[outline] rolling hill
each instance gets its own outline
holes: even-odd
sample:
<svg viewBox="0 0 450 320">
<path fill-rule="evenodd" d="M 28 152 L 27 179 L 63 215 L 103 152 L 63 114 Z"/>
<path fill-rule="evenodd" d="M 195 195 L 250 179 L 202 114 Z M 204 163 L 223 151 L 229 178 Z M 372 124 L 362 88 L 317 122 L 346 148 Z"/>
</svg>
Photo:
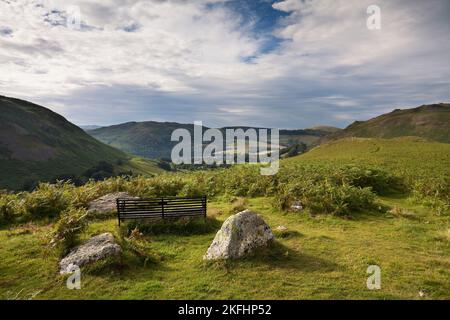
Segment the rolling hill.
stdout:
<svg viewBox="0 0 450 320">
<path fill-rule="evenodd" d="M 434 141 L 450 143 L 450 104 L 441 103 L 439 104 L 423 105 L 417 108 L 401 110 L 397 109 L 391 112 L 366 121 L 356 121 L 345 129 L 325 137 L 325 141 L 341 139 L 347 137 L 382 138 L 392 138 L 408 136 L 414 136 L 423 138 Z"/>
<path fill-rule="evenodd" d="M 375 166 L 395 172 L 401 176 L 408 176 L 415 180 L 419 177 L 433 178 L 431 177 L 446 177 L 450 176 L 450 144 L 430 141 L 417 137 L 400 137 L 391 139 L 369 138 L 345 138 L 338 140 L 325 143 L 315 147 L 306 153 L 298 156 L 283 160 L 285 165 L 301 163 L 361 165 Z"/>
<path fill-rule="evenodd" d="M 171 135 L 173 131 L 179 128 L 186 129 L 193 135 L 193 124 L 183 124 L 172 122 L 162 122 L 148 121 L 146 122 L 131 122 L 100 128 L 93 130 L 87 130 L 88 133 L 100 141 L 125 152 L 149 158 L 170 158 L 172 148 L 178 143 L 176 142 L 171 142 Z M 290 146 L 301 143 L 305 143 L 308 147 L 317 143 L 321 138 L 326 136 L 331 133 L 334 133 L 342 129 L 330 127 L 316 127 L 318 128 L 293 130 L 280 130 L 280 144 L 283 146 Z M 238 127 L 224 127 L 219 130 L 234 129 Z M 239 127 L 245 130 L 253 127 Z"/>
<path fill-rule="evenodd" d="M 179 128 L 188 129 L 193 135 L 193 125 L 189 124 L 182 124 L 171 122 L 159 122 L 149 121 L 147 122 L 130 122 L 96 129 L 87 131 L 90 135 L 104 143 L 118 149 L 132 154 L 149 158 L 170 158 L 171 151 L 176 142 L 171 142 L 171 135 L 173 131 Z"/>
<path fill-rule="evenodd" d="M 137 161 L 125 153 L 102 143 L 93 138 L 78 127 L 68 121 L 63 117 L 41 106 L 22 100 L 0 96 L 0 188 L 19 189 L 26 184 L 33 183 L 37 181 L 47 181 L 61 176 L 80 175 L 86 170 L 96 165 L 101 161 L 105 161 L 114 165 L 116 170 L 130 170 L 139 174 L 145 171 L 158 170 L 156 164 L 152 163 L 143 164 L 142 161 Z"/>
<path fill-rule="evenodd" d="M 90 130 L 94 130 L 100 128 L 101 128 L 101 126 L 95 125 L 80 125 L 79 127 L 84 130 L 86 131 Z"/>
</svg>

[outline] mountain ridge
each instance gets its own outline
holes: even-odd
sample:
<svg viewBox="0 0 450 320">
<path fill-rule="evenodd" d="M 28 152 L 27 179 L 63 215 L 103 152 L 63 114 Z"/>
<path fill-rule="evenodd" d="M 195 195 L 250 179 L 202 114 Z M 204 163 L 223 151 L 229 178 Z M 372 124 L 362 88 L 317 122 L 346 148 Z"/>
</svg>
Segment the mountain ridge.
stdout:
<svg viewBox="0 0 450 320">
<path fill-rule="evenodd" d="M 375 138 L 383 138 L 387 139 L 401 137 L 412 136 L 419 137 L 438 142 L 450 143 L 450 103 L 438 103 L 436 104 L 422 105 L 418 107 L 406 109 L 396 109 L 388 113 L 383 114 L 365 121 L 356 121 L 351 124 L 341 131 L 332 134 L 324 138 L 321 142 L 340 139 L 348 137 Z"/>
<path fill-rule="evenodd" d="M 194 130 L 194 125 L 174 122 L 143 121 L 141 122 L 132 121 L 127 123 L 118 124 L 87 131 L 90 135 L 102 142 L 129 153 L 150 158 L 166 158 L 170 157 L 171 150 L 178 142 L 170 142 L 171 134 L 176 129 L 187 129 L 192 135 Z M 286 146 L 290 146 L 303 143 L 308 146 L 312 146 L 320 140 L 320 138 L 330 133 L 329 128 L 324 126 L 319 129 L 295 129 L 291 130 L 285 129 L 280 129 L 280 144 Z M 217 128 L 222 131 L 239 128 L 246 130 L 249 129 L 263 129 L 263 128 L 244 126 L 228 126 L 228 127 Z M 341 129 L 338 128 L 332 128 L 333 133 Z M 203 129 L 207 130 L 209 127 L 204 126 Z"/>
<path fill-rule="evenodd" d="M 95 139 L 80 128 L 70 122 L 62 116 L 42 106 L 23 100 L 4 96 L 0 96 L 0 168 L 0 188 L 19 189 L 39 181 L 49 181 L 62 176 L 79 176 L 88 169 L 94 167 L 101 162 L 106 162 L 115 166 L 117 170 L 128 170 L 135 165 L 129 165 L 132 156 L 105 144 Z M 138 163 L 141 168 L 143 163 Z"/>
</svg>

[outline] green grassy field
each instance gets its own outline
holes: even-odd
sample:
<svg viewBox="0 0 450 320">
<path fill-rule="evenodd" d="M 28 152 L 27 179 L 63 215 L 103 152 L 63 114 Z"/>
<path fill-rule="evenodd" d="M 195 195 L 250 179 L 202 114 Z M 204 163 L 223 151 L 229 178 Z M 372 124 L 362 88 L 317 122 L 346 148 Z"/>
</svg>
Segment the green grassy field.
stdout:
<svg viewBox="0 0 450 320">
<path fill-rule="evenodd" d="M 48 188 L 14 198 L 21 210 L 11 213 L 17 222 L 2 223 L 0 230 L 0 298 L 7 299 L 314 299 L 450 299 L 450 216 L 448 212 L 448 188 L 450 145 L 408 138 L 390 140 L 368 139 L 350 139 L 321 146 L 299 157 L 283 160 L 279 174 L 273 177 L 261 177 L 256 167 L 247 166 L 203 172 L 164 174 L 152 178 L 114 179 L 78 188 L 60 185 L 61 190 Z M 200 218 L 184 224 L 167 222 L 147 229 L 143 225 L 143 241 L 152 254 L 147 262 L 127 246 L 126 241 L 129 231 L 126 224 L 120 230 L 114 217 L 91 220 L 85 232 L 80 235 L 80 241 L 103 232 L 112 232 L 124 250 L 121 261 L 82 269 L 82 290 L 68 290 L 65 285 L 66 277 L 58 274 L 59 250 L 48 245 L 48 235 L 54 230 L 55 218 L 38 215 L 43 210 L 59 202 L 62 207 L 72 206 L 79 207 L 95 196 L 121 190 L 143 196 L 205 193 L 210 196 L 207 223 Z M 276 241 L 272 246 L 244 259 L 225 262 L 204 262 L 202 258 L 220 225 L 236 208 L 236 197 L 245 197 L 241 204 L 259 213 L 273 230 L 284 225 L 288 231 L 274 231 Z M 369 265 L 381 266 L 381 290 L 368 290 L 366 270 Z M 279 202 L 297 195 L 305 203 L 305 211 L 288 213 L 278 206 Z M 32 211 L 24 203 L 33 203 L 39 200 L 40 209 Z M 42 194 L 57 199 L 50 203 L 42 202 Z M 398 180 L 401 189 L 384 190 Z M 322 207 L 312 201 L 329 202 L 329 206 Z M 328 188 L 325 194 L 320 193 L 322 187 Z M 3 212 L 10 207 L 0 204 Z M 319 208 L 330 212 L 313 212 Z M 305 187 L 315 191 L 305 193 Z"/>
<path fill-rule="evenodd" d="M 82 290 L 67 290 L 65 283 L 66 278 L 57 274 L 58 255 L 45 245 L 45 235 L 50 231 L 49 226 L 32 224 L 0 232 L 0 274 L 0 297 L 4 299 L 104 299 L 353 299 L 450 299 L 450 231 L 447 218 L 431 216 L 424 208 L 407 206 L 400 199 L 383 199 L 384 203 L 406 207 L 408 215 L 403 216 L 363 214 L 356 219 L 346 219 L 330 216 L 320 216 L 311 218 L 304 214 L 285 214 L 272 209 L 265 198 L 250 199 L 250 207 L 261 214 L 271 227 L 275 228 L 279 225 L 287 226 L 288 231 L 281 234 L 276 232 L 276 243 L 269 249 L 246 259 L 224 263 L 204 263 L 202 258 L 215 234 L 214 229 L 201 232 L 202 228 L 194 227 L 182 234 L 163 232 L 147 236 L 153 249 L 164 259 L 160 262 L 146 264 L 126 251 L 121 266 L 82 272 Z M 103 232 L 112 232 L 120 240 L 116 219 L 92 223 L 83 238 Z M 382 274 L 382 290 L 370 290 L 366 289 L 367 267 L 373 264 L 380 265 Z M 216 202 L 210 205 L 215 221 L 209 223 L 217 227 L 228 215 L 228 203 Z M 418 296 L 420 291 L 424 293 L 423 297 Z"/>
<path fill-rule="evenodd" d="M 139 157 L 130 157 L 124 164 L 116 168 L 117 171 L 132 171 L 134 175 L 150 176 L 164 172 L 165 171 L 158 166 L 157 161 Z"/>
<path fill-rule="evenodd" d="M 354 138 L 348 138 L 332 142 L 316 147 L 310 151 L 300 156 L 285 160 L 287 164 L 294 164 L 299 162 L 312 163 L 365 164 L 376 166 L 383 168 L 404 177 L 427 177 L 450 176 L 450 144 L 427 141 L 423 139 L 414 137 L 402 137 L 404 138 L 386 139 Z"/>
<path fill-rule="evenodd" d="M 397 109 L 393 111 L 365 121 L 356 121 L 343 130 L 335 133 L 325 139 L 341 139 L 345 137 L 387 138 L 392 138 L 410 136 L 422 137 L 434 141 L 450 143 L 450 128 L 448 124 L 450 119 L 450 104 L 446 103 L 424 105 L 410 109 Z"/>
</svg>

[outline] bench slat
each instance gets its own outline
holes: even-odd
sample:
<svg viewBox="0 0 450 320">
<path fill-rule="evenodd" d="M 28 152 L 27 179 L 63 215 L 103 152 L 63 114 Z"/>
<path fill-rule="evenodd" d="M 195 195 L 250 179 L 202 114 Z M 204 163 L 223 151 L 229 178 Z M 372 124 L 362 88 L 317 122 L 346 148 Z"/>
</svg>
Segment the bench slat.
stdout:
<svg viewBox="0 0 450 320">
<path fill-rule="evenodd" d="M 122 207 L 126 208 L 131 207 L 129 208 L 136 207 L 147 207 L 151 208 L 153 207 L 157 208 L 157 207 L 161 208 L 162 204 L 161 203 L 156 205 L 157 204 L 141 204 L 136 203 L 132 204 L 120 204 Z M 204 204 L 200 202 L 196 203 L 164 203 L 164 206 L 166 207 L 170 207 L 189 206 L 201 206 Z"/>
<path fill-rule="evenodd" d="M 117 209 L 119 224 L 121 220 L 134 219 L 173 218 L 185 216 L 189 217 L 200 216 L 204 216 L 206 219 L 206 212 L 207 198 L 205 197 L 194 198 L 182 197 L 168 197 L 139 199 L 117 199 Z"/>
<path fill-rule="evenodd" d="M 140 210 L 140 211 L 120 212 L 120 216 L 125 216 L 137 214 L 147 214 L 151 215 L 153 214 L 157 214 L 161 215 L 162 212 L 160 211 L 150 211 Z M 202 208 L 200 209 L 186 209 L 168 210 L 164 210 L 164 214 L 166 214 L 173 213 L 171 214 L 180 213 L 199 212 L 203 213 L 204 210 Z"/>
<path fill-rule="evenodd" d="M 162 211 L 162 207 L 160 206 L 159 208 L 155 207 L 133 207 L 123 208 L 118 211 L 120 212 L 124 212 L 141 211 L 156 211 L 160 212 Z M 185 209 L 202 209 L 205 207 L 203 206 L 186 206 L 168 207 L 164 206 L 164 210 L 168 210 Z"/>
<path fill-rule="evenodd" d="M 146 201 L 151 200 L 151 201 L 155 200 L 159 201 L 163 198 L 165 199 L 163 200 L 198 200 L 203 198 L 201 197 L 187 197 L 169 196 L 162 196 L 164 197 L 143 198 L 117 198 L 118 200 L 141 201 Z"/>
<path fill-rule="evenodd" d="M 138 206 L 161 207 L 162 203 L 123 203 L 119 202 L 120 205 L 125 207 L 130 206 Z M 203 203 L 199 201 L 200 202 L 182 202 L 178 203 L 164 202 L 164 206 L 173 206 L 188 205 L 186 206 L 195 205 L 202 205 Z"/>
<path fill-rule="evenodd" d="M 132 214 L 134 215 L 120 216 L 120 219 L 137 219 L 156 218 L 161 218 L 163 217 L 159 214 L 157 215 L 139 214 Z M 176 214 L 172 214 L 170 213 L 166 215 L 165 213 L 165 218 L 168 217 L 179 217 L 188 216 L 186 217 L 193 216 L 203 216 L 203 212 L 194 212 L 192 213 L 187 213 L 182 215 Z"/>
<path fill-rule="evenodd" d="M 149 210 L 141 209 L 137 209 L 135 210 L 123 211 L 117 212 L 121 215 L 134 214 L 139 213 L 158 214 L 162 215 L 162 210 Z M 166 209 L 165 208 L 164 213 L 173 212 L 187 212 L 196 211 L 203 212 L 204 210 L 204 208 L 180 208 L 176 209 Z"/>
<path fill-rule="evenodd" d="M 145 216 L 139 215 L 137 216 L 127 216 L 126 219 L 125 219 L 121 217 L 121 220 L 129 220 L 148 219 L 163 219 L 161 215 L 153 215 L 149 216 L 143 215 Z M 191 217 L 197 217 L 204 216 L 204 214 L 200 213 L 196 214 L 192 214 L 180 215 L 166 215 L 164 219 L 168 218 L 172 218 Z"/>
</svg>

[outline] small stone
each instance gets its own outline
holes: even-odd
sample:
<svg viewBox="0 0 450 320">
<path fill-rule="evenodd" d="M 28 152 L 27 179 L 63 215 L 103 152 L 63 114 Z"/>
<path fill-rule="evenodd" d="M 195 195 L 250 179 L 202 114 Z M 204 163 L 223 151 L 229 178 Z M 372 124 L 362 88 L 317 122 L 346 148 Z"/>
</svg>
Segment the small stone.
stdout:
<svg viewBox="0 0 450 320">
<path fill-rule="evenodd" d="M 283 232 L 287 231 L 287 227 L 281 225 L 279 226 L 274 230 L 281 232 Z"/>
<path fill-rule="evenodd" d="M 291 211 L 301 211 L 303 210 L 303 206 L 302 206 L 301 202 L 297 201 L 298 202 L 294 202 L 291 206 L 290 209 L 291 207 Z"/>
</svg>

